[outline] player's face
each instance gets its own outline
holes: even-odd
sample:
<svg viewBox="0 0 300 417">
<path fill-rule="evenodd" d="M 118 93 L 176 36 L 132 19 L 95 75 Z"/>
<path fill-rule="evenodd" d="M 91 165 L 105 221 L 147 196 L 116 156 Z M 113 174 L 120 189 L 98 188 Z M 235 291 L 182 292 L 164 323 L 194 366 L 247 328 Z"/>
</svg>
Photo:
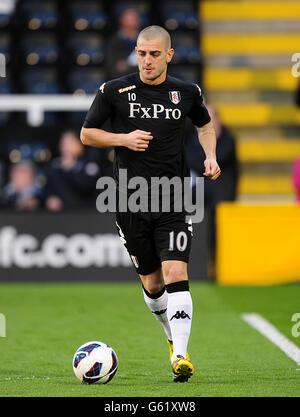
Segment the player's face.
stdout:
<svg viewBox="0 0 300 417">
<path fill-rule="evenodd" d="M 159 38 L 151 40 L 145 40 L 144 38 L 140 39 L 136 48 L 135 49 L 137 54 L 138 64 L 140 75 L 141 80 L 146 83 L 151 84 L 158 84 L 164 81 L 166 77 L 167 67 L 173 56 L 175 50 L 171 49 L 167 50 L 166 46 L 163 40 Z"/>
</svg>

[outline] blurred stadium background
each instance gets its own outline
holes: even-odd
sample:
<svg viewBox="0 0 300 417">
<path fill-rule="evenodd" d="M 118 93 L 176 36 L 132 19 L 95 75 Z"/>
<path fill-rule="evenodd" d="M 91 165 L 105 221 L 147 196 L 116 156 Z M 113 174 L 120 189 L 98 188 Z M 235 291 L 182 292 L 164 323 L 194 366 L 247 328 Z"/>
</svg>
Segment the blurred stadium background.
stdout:
<svg viewBox="0 0 300 417">
<path fill-rule="evenodd" d="M 101 175 L 111 175 L 112 150 L 80 149 L 78 133 L 93 96 L 101 84 L 118 73 L 132 72 L 136 66 L 131 52 L 134 41 L 116 39 L 120 26 L 120 18 L 127 10 L 126 30 L 132 34 L 138 29 L 151 24 L 160 24 L 170 32 L 176 54 L 169 70 L 170 74 L 199 84 L 204 92 L 205 99 L 225 127 L 231 145 L 220 148 L 220 164 L 224 174 L 221 186 L 207 186 L 207 212 L 203 223 L 198 228 L 190 266 L 192 279 L 215 280 L 224 284 L 272 284 L 300 280 L 300 209 L 297 202 L 296 161 L 300 155 L 299 78 L 292 74 L 292 56 L 300 51 L 300 1 L 267 0 L 135 1 L 67 0 L 0 0 L 0 52 L 5 59 L 5 76 L 0 76 L 0 281 L 44 280 L 78 280 L 135 279 L 135 274 L 124 254 L 114 228 L 112 216 L 96 214 L 96 180 Z M 195 140 L 195 130 L 187 125 L 187 156 L 195 173 L 201 176 L 203 156 Z M 216 237 L 213 231 L 216 215 Z"/>
</svg>

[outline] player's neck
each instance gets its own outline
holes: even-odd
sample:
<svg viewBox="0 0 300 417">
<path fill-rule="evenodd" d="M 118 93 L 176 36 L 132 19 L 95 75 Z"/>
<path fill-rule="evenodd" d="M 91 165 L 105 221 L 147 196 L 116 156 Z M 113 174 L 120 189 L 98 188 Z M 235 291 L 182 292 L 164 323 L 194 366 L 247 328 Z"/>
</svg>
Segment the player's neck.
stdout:
<svg viewBox="0 0 300 417">
<path fill-rule="evenodd" d="M 141 72 L 139 72 L 139 76 L 141 81 L 146 84 L 151 85 L 157 85 L 161 84 L 165 81 L 166 81 L 167 72 L 165 70 L 161 75 L 153 80 L 147 79 L 142 76 Z"/>
</svg>

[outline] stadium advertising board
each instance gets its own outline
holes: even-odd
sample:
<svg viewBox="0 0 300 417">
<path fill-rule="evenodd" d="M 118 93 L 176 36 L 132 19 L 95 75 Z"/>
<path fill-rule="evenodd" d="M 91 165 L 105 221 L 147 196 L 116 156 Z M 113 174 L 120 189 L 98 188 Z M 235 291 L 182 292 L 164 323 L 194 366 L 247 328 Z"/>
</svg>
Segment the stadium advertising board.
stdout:
<svg viewBox="0 0 300 417">
<path fill-rule="evenodd" d="M 44 213 L 2 213 L 0 217 L 0 281 L 111 281 L 136 280 L 137 276 L 129 256 L 117 232 L 114 214 L 109 213 L 101 214 L 93 212 Z M 205 222 L 194 225 L 195 234 L 191 256 L 190 269 L 190 279 L 206 279 L 206 265 Z"/>
</svg>

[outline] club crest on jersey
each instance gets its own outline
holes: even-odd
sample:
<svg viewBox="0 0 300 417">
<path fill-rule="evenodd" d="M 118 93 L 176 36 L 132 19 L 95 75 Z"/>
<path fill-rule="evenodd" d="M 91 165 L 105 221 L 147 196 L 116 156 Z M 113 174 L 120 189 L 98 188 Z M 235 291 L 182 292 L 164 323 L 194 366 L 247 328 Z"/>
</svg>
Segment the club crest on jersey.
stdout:
<svg viewBox="0 0 300 417">
<path fill-rule="evenodd" d="M 181 100 L 180 92 L 178 91 L 170 91 L 169 94 L 170 99 L 174 104 L 178 104 Z"/>
</svg>

